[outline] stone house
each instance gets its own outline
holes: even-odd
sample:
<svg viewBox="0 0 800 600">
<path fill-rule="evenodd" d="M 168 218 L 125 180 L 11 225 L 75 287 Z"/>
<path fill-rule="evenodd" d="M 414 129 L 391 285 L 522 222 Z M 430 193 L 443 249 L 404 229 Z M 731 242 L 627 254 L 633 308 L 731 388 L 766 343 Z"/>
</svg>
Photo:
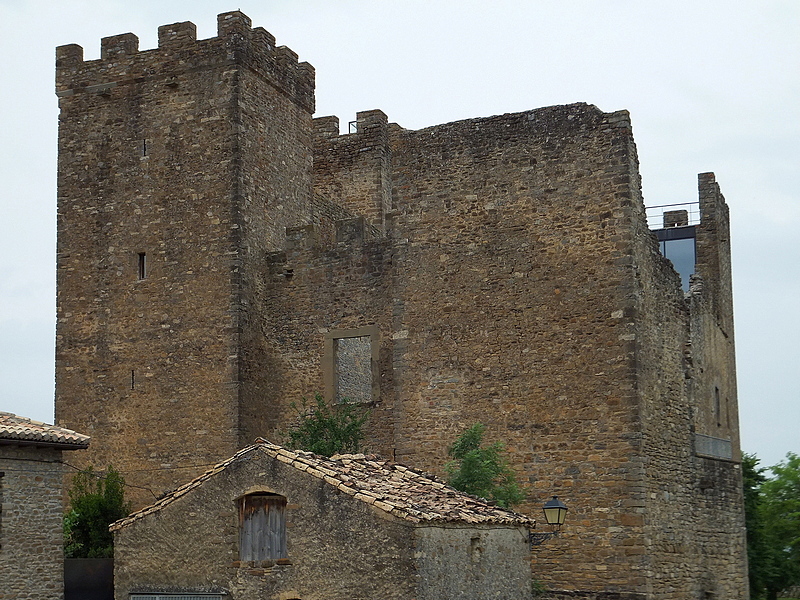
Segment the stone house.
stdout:
<svg viewBox="0 0 800 600">
<path fill-rule="evenodd" d="M 171 598 L 229 598 L 233 600 L 304 599 L 406 599 L 431 600 L 443 598 L 518 600 L 529 594 L 531 586 L 528 533 L 535 523 L 532 519 L 464 494 L 421 472 L 369 455 L 337 455 L 330 459 L 259 440 L 157 502 L 110 526 L 115 535 L 115 596 L 117 600 L 147 600 L 167 595 Z"/>
<path fill-rule="evenodd" d="M 335 116 L 314 117 L 315 69 L 237 10 L 219 15 L 216 37 L 198 40 L 192 22 L 161 26 L 157 48 L 142 50 L 131 32 L 102 39 L 100 59 L 85 60 L 80 45 L 60 46 L 56 52 L 56 88 L 59 104 L 56 414 L 58 424 L 93 436 L 88 464 L 114 464 L 131 484 L 136 507 L 177 486 L 260 437 L 275 439 L 296 418 L 291 404 L 320 390 L 330 399 L 349 397 L 370 407 L 365 448 L 440 475 L 452 440 L 474 422 L 486 423 L 489 441 L 503 440 L 518 478 L 531 492 L 519 511 L 531 515 L 553 494 L 571 506 L 566 532 L 534 553 L 535 570 L 553 590 L 570 594 L 616 593 L 632 599 L 743 598 L 747 588 L 734 341 L 728 208 L 713 172 L 698 176 L 698 198 L 657 225 L 647 221 L 630 114 L 579 103 L 438 125 L 414 131 L 392 122 L 381 110 L 361 111 L 344 135 Z"/>
<path fill-rule="evenodd" d="M 63 517 L 62 490 L 64 475 L 62 452 L 88 448 L 89 437 L 69 430 L 0 411 L 0 599 L 29 600 L 58 600 L 63 598 Z"/>
</svg>

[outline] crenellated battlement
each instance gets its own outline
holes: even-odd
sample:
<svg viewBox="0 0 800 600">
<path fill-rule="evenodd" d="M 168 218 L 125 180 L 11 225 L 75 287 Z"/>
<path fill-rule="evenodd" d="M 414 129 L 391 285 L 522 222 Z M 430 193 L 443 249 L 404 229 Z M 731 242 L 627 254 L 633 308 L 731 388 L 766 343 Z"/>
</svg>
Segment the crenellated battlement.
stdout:
<svg viewBox="0 0 800 600">
<path fill-rule="evenodd" d="M 349 123 L 350 131 L 345 134 L 340 134 L 338 117 L 334 116 L 317 117 L 313 119 L 314 133 L 319 141 L 330 141 L 338 138 L 357 145 L 368 146 L 376 141 L 386 141 L 389 125 L 387 115 L 380 109 L 356 112 L 356 120 Z"/>
<path fill-rule="evenodd" d="M 193 69 L 236 64 L 246 65 L 258 72 L 275 87 L 312 114 L 314 110 L 315 71 L 308 62 L 299 62 L 297 54 L 287 47 L 275 45 L 275 37 L 263 28 L 252 28 L 250 18 L 238 10 L 218 15 L 218 31 L 216 37 L 198 41 L 195 24 L 189 21 L 159 26 L 158 31 L 158 48 L 140 51 L 138 37 L 132 33 L 127 33 L 101 38 L 101 59 L 85 61 L 81 45 L 71 44 L 56 48 L 56 92 L 59 97 L 67 97 L 79 93 L 106 90 L 136 81 L 164 78 L 174 83 L 179 74 Z"/>
<path fill-rule="evenodd" d="M 364 216 L 366 223 L 366 240 L 376 233 L 378 237 L 386 235 L 387 215 L 391 210 L 391 152 L 389 146 L 389 127 L 387 114 L 378 109 L 358 112 L 355 121 L 350 123 L 351 133 L 340 135 L 338 118 L 334 116 L 319 117 L 313 120 L 314 174 L 315 189 L 319 194 L 334 199 L 354 215 Z M 341 178 L 342 169 L 345 165 L 349 166 L 347 177 L 349 184 L 345 185 Z"/>
</svg>

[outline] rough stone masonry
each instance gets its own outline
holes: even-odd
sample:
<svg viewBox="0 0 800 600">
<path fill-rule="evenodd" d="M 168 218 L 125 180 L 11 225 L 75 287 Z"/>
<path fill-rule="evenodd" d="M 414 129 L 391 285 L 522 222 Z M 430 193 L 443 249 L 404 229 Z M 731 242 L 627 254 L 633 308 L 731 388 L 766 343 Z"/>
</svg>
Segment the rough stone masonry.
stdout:
<svg viewBox="0 0 800 600">
<path fill-rule="evenodd" d="M 56 416 L 59 424 L 93 436 L 85 463 L 112 464 L 133 484 L 153 490 L 133 495 L 139 507 L 262 436 L 277 441 L 294 416 L 289 403 L 319 391 L 334 399 L 345 390 L 370 406 L 368 450 L 441 474 L 448 446 L 463 429 L 477 421 L 487 424 L 490 441 L 502 440 L 529 496 L 521 511 L 534 515 L 552 494 L 571 507 L 564 535 L 537 548 L 532 557 L 535 576 L 565 597 L 650 599 L 745 598 L 747 593 L 732 312 L 728 210 L 712 173 L 700 174 L 695 273 L 688 293 L 647 225 L 629 114 L 576 103 L 407 131 L 377 109 L 358 113 L 355 132 L 341 135 L 336 117 L 314 118 L 314 69 L 239 11 L 219 15 L 218 37 L 198 41 L 192 22 L 162 26 L 157 49 L 141 51 L 132 33 L 102 39 L 100 60 L 84 61 L 80 45 L 58 47 L 56 87 L 60 108 L 58 187 L 58 296 Z"/>
</svg>

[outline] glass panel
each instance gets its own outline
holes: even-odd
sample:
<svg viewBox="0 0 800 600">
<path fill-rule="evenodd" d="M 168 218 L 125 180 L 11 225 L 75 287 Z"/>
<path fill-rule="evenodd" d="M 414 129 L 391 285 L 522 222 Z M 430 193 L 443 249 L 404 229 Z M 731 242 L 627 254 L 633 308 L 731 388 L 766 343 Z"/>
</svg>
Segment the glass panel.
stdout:
<svg viewBox="0 0 800 600">
<path fill-rule="evenodd" d="M 689 276 L 694 273 L 695 263 L 695 242 L 694 238 L 684 238 L 686 239 L 668 240 L 662 242 L 662 251 L 665 257 L 671 261 L 675 269 L 681 277 L 682 286 L 684 291 L 688 291 L 689 287 Z"/>
</svg>

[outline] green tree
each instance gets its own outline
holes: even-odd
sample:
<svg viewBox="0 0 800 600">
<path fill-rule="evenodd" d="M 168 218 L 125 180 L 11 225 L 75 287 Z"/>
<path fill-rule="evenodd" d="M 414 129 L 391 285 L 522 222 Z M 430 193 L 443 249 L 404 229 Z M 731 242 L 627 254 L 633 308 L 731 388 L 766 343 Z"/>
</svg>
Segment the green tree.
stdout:
<svg viewBox="0 0 800 600">
<path fill-rule="evenodd" d="M 108 528 L 111 523 L 127 516 L 130 512 L 130 506 L 124 501 L 124 478 L 110 465 L 105 473 L 95 473 L 91 467 L 75 475 L 69 493 L 71 508 L 64 516 L 65 556 L 69 558 L 104 558 L 113 556 L 113 537 Z"/>
<path fill-rule="evenodd" d="M 800 456 L 789 452 L 785 461 L 769 468 L 773 476 L 765 481 L 761 486 L 762 499 L 759 511 L 764 533 L 765 543 L 769 551 L 769 558 L 763 575 L 767 599 L 772 600 L 778 597 L 778 593 L 791 586 L 800 584 Z"/>
<path fill-rule="evenodd" d="M 526 496 L 516 481 L 514 473 L 504 456 L 504 447 L 499 441 L 487 446 L 481 446 L 486 428 L 482 423 L 476 423 L 460 435 L 447 452 L 453 459 L 445 465 L 445 470 L 448 474 L 450 485 L 461 491 L 496 502 L 500 506 L 508 508 L 523 501 Z"/>
<path fill-rule="evenodd" d="M 751 598 L 757 600 L 765 598 L 772 600 L 778 598 L 779 593 L 789 587 L 800 584 L 800 457 L 790 452 L 785 461 L 767 469 L 758 467 L 759 459 L 753 455 L 743 455 L 744 500 L 747 531 L 747 543 Z M 765 477 L 766 470 L 772 471 L 772 478 Z"/>
<path fill-rule="evenodd" d="M 754 600 L 762 597 L 765 589 L 765 577 L 769 562 L 769 549 L 766 544 L 765 534 L 762 520 L 761 509 L 762 500 L 761 487 L 766 480 L 764 473 L 766 469 L 758 466 L 759 460 L 754 454 L 744 454 L 742 460 L 742 466 L 747 543 L 747 549 L 750 591 L 750 597 Z"/>
<path fill-rule="evenodd" d="M 299 407 L 294 401 L 291 406 L 297 412 L 297 421 L 288 431 L 287 447 L 312 452 L 329 457 L 338 453 L 359 453 L 360 444 L 363 439 L 363 427 L 369 415 L 369 409 L 346 399 L 338 403 L 327 403 L 320 393 L 316 393 L 313 405 L 303 398 Z"/>
</svg>

